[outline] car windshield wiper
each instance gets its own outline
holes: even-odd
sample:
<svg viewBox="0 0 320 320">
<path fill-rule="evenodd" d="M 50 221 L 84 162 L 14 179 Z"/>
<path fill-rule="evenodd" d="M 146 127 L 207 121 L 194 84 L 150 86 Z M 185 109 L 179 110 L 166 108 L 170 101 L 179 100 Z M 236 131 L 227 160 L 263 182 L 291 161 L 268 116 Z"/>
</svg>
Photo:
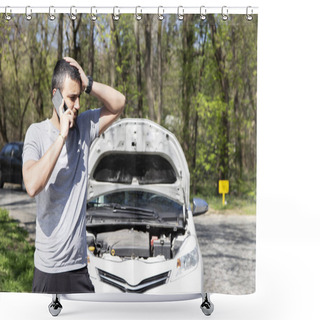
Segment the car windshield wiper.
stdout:
<svg viewBox="0 0 320 320">
<path fill-rule="evenodd" d="M 115 205 L 113 212 L 126 213 L 131 213 L 136 214 L 140 216 L 143 216 L 151 218 L 155 218 L 161 222 L 162 222 L 162 218 L 159 215 L 155 210 L 137 207 L 129 206 L 125 206 L 117 205 L 116 207 Z"/>
<path fill-rule="evenodd" d="M 99 208 L 108 208 L 113 209 L 114 214 L 115 213 L 129 213 L 136 214 L 140 216 L 143 216 L 151 218 L 155 218 L 161 222 L 163 221 L 161 217 L 159 215 L 155 210 L 137 207 L 131 206 L 124 206 L 117 203 L 102 203 L 100 204 L 96 204 L 98 209 Z"/>
</svg>

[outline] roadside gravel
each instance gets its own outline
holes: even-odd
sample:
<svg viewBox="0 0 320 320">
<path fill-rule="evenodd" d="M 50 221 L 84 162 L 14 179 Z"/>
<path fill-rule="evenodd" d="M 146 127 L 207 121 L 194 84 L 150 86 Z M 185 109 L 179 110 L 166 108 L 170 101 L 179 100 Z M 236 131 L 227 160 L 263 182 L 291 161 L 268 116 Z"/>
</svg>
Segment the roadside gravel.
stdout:
<svg viewBox="0 0 320 320">
<path fill-rule="evenodd" d="M 255 292 L 255 273 L 256 251 L 256 217 L 243 215 L 225 215 L 208 213 L 194 218 L 198 239 L 203 257 L 204 271 L 204 288 L 206 292 L 230 294 L 249 294 Z"/>
</svg>

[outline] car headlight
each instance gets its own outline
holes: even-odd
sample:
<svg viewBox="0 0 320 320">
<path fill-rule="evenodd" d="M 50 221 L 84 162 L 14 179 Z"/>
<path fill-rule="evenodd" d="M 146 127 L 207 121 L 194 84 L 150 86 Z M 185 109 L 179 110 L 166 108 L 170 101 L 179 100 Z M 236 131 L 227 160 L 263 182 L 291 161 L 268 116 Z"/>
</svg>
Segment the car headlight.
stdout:
<svg viewBox="0 0 320 320">
<path fill-rule="evenodd" d="M 194 246 L 194 249 L 190 252 L 178 258 L 177 259 L 176 269 L 174 273 L 173 272 L 173 277 L 172 279 L 173 281 L 190 272 L 195 269 L 199 262 L 199 255 L 198 248 Z"/>
</svg>

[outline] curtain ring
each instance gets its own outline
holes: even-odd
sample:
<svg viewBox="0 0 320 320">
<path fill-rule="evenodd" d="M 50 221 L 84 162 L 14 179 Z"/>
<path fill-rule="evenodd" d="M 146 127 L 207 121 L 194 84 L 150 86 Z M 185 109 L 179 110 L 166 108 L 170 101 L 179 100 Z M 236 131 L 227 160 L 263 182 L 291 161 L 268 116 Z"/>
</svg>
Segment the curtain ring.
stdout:
<svg viewBox="0 0 320 320">
<path fill-rule="evenodd" d="M 206 6 L 201 6 L 200 9 L 200 18 L 203 22 L 206 18 L 207 10 L 205 7 Z"/>
<path fill-rule="evenodd" d="M 51 11 L 53 10 L 54 14 L 55 12 L 55 10 L 53 6 L 50 6 L 49 9 L 49 18 L 51 21 L 55 20 L 56 16 L 55 18 L 55 15 L 53 15 Z"/>
<path fill-rule="evenodd" d="M 158 20 L 162 21 L 164 18 L 163 13 L 164 15 L 164 11 L 163 6 L 159 6 L 158 9 Z M 162 13 L 160 13 L 160 7 L 162 9 Z"/>
<path fill-rule="evenodd" d="M 77 10 L 75 6 L 71 6 L 70 11 L 70 19 L 74 21 L 77 19 L 76 14 Z M 73 9 L 75 9 L 75 13 L 74 14 Z"/>
<path fill-rule="evenodd" d="M 253 19 L 253 15 L 252 17 L 253 11 L 251 6 L 248 6 L 246 9 L 246 17 L 247 21 L 252 21 Z M 251 13 L 249 15 L 249 7 L 251 9 Z"/>
<path fill-rule="evenodd" d="M 227 21 L 228 19 L 228 10 L 226 6 L 223 6 L 221 11 L 222 19 L 223 21 Z M 226 13 L 223 11 L 226 10 Z"/>
<path fill-rule="evenodd" d="M 135 11 L 136 20 L 139 21 L 142 19 L 142 11 L 141 6 L 136 6 Z M 138 13 L 138 7 L 140 9 L 140 13 Z"/>
<path fill-rule="evenodd" d="M 178 19 L 182 21 L 184 18 L 184 10 L 183 6 L 179 6 L 178 9 Z"/>
<path fill-rule="evenodd" d="M 113 9 L 113 20 L 118 21 L 120 18 L 120 11 L 118 6 L 115 6 Z M 117 12 L 116 14 L 116 10 L 117 8 Z"/>
<path fill-rule="evenodd" d="M 5 9 L 5 15 L 4 13 L 6 21 L 10 21 L 12 18 L 11 14 L 12 10 L 10 9 L 9 10 L 10 10 L 10 13 L 8 13 L 8 7 L 9 9 L 10 8 L 10 6 L 6 6 Z"/>
<path fill-rule="evenodd" d="M 96 17 L 97 11 L 97 9 L 95 9 L 95 13 L 93 13 L 93 8 L 97 8 L 94 6 L 92 7 L 91 8 L 91 12 L 90 13 L 91 17 L 91 21 L 93 21 L 93 22 L 97 20 L 97 15 Z"/>
<path fill-rule="evenodd" d="M 30 6 L 27 6 L 25 9 L 25 16 L 27 21 L 30 21 L 32 18 L 31 14 L 32 12 L 32 10 Z M 28 12 L 29 10 L 30 12 Z"/>
</svg>

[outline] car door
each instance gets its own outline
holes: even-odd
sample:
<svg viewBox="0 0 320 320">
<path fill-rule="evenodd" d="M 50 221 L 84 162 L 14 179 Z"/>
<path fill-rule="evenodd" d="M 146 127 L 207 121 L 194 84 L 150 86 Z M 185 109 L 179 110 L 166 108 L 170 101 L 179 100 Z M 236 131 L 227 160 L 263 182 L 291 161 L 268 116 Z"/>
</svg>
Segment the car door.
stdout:
<svg viewBox="0 0 320 320">
<path fill-rule="evenodd" d="M 12 146 L 11 144 L 7 144 L 3 149 L 1 153 L 1 172 L 2 176 L 1 179 L 3 182 L 7 182 L 10 181 L 11 175 L 11 160 Z"/>
<path fill-rule="evenodd" d="M 22 148 L 17 144 L 13 144 L 11 156 L 11 182 L 14 183 L 21 184 L 22 170 Z"/>
</svg>

